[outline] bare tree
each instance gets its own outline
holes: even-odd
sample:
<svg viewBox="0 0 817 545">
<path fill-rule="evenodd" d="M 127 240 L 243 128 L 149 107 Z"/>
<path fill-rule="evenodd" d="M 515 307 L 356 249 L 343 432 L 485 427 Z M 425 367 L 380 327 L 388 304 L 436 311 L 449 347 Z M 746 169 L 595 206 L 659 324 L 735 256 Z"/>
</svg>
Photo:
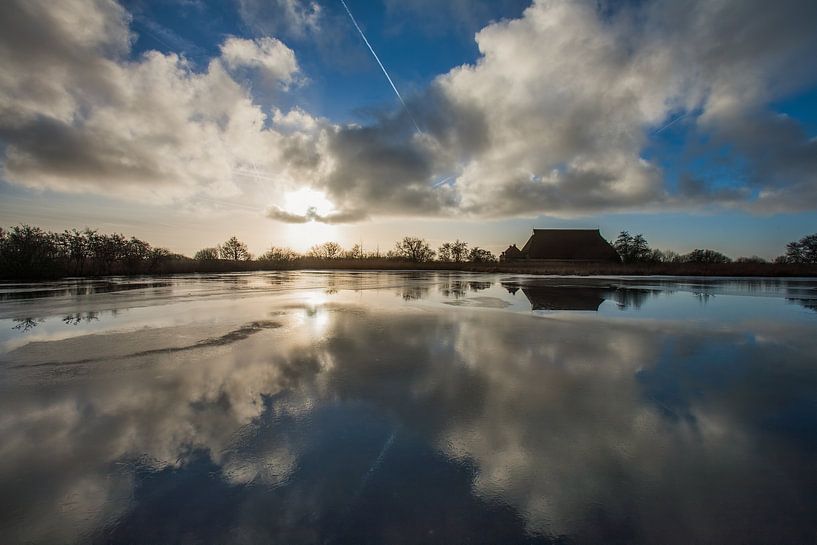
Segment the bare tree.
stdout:
<svg viewBox="0 0 817 545">
<path fill-rule="evenodd" d="M 435 252 L 431 248 L 426 240 L 414 237 L 405 237 L 395 244 L 395 255 L 413 262 L 427 262 L 434 258 Z"/>
<path fill-rule="evenodd" d="M 158 265 L 168 260 L 180 258 L 181 256 L 171 253 L 167 248 L 151 248 L 146 257 L 146 260 L 148 264 L 148 271 L 154 271 Z"/>
<path fill-rule="evenodd" d="M 437 257 L 439 261 L 446 262 L 451 262 L 451 242 L 446 242 L 439 246 L 437 253 Z"/>
<path fill-rule="evenodd" d="M 671 250 L 651 249 L 646 259 L 646 261 L 654 263 L 679 263 L 681 257 L 678 253 Z"/>
<path fill-rule="evenodd" d="M 350 250 L 345 253 L 344 257 L 348 259 L 363 259 L 366 257 L 361 244 L 354 244 Z"/>
<path fill-rule="evenodd" d="M 469 260 L 468 243 L 467 243 L 458 239 L 453 242 L 446 242 L 441 245 L 438 250 L 438 260 L 448 262 L 456 262 L 458 263 Z"/>
<path fill-rule="evenodd" d="M 632 235 L 627 231 L 622 231 L 613 245 L 619 255 L 625 263 L 642 262 L 649 261 L 652 253 L 646 240 L 642 234 Z"/>
<path fill-rule="evenodd" d="M 466 260 L 468 256 L 468 244 L 458 239 L 452 244 L 451 250 L 452 256 L 452 260 L 455 262 L 461 262 Z"/>
<path fill-rule="evenodd" d="M 333 242 L 325 242 L 325 243 L 313 246 L 308 250 L 307 255 L 314 258 L 321 259 L 335 259 L 341 256 L 343 250 L 339 243 Z"/>
<path fill-rule="evenodd" d="M 470 251 L 468 255 L 468 260 L 472 262 L 479 263 L 483 263 L 496 262 L 497 260 L 496 256 L 491 252 L 485 249 L 474 246 Z"/>
<path fill-rule="evenodd" d="M 91 257 L 89 242 L 90 237 L 96 232 L 86 228 L 83 232 L 76 229 L 66 230 L 58 236 L 60 245 L 69 265 L 69 270 L 73 270 L 73 274 L 82 275 L 84 271 L 86 260 Z"/>
<path fill-rule="evenodd" d="M 2 266 L 13 274 L 24 276 L 38 276 L 44 268 L 48 267 L 59 254 L 58 246 L 54 235 L 39 228 L 26 225 L 13 226 L 9 231 L 4 233 L 2 248 Z"/>
<path fill-rule="evenodd" d="M 218 247 L 219 253 L 222 259 L 227 259 L 237 261 L 245 261 L 251 259 L 251 255 L 249 252 L 246 244 L 238 240 L 237 237 L 233 236 L 223 244 Z"/>
</svg>

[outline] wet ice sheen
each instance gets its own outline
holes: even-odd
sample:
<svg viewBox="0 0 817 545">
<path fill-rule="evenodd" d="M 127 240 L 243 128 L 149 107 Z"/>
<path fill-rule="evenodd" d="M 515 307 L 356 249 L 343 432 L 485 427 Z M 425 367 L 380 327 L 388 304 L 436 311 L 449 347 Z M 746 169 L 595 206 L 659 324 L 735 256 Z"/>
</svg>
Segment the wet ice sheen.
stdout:
<svg viewBox="0 0 817 545">
<path fill-rule="evenodd" d="M 817 536 L 817 335 L 817 281 L 803 279 L 563 278 L 448 273 L 292 272 L 65 281 L 46 284 L 0 284 L 0 536 L 8 543 L 808 543 Z"/>
</svg>

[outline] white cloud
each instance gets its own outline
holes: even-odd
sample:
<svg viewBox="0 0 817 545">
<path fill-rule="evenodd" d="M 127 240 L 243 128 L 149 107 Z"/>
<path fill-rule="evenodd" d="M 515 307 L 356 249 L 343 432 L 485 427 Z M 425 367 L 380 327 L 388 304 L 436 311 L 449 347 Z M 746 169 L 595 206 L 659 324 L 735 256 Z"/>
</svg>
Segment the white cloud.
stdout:
<svg viewBox="0 0 817 545">
<path fill-rule="evenodd" d="M 223 57 L 212 59 L 204 71 L 196 71 L 184 57 L 151 51 L 135 61 L 124 59 L 130 45 L 129 16 L 117 3 L 98 0 L 78 0 L 68 4 L 33 1 L 7 3 L 0 24 L 0 42 L 0 120 L 0 140 L 4 141 L 3 178 L 29 187 L 88 192 L 165 202 L 203 194 L 218 197 L 240 195 L 245 179 L 235 173 L 247 168 L 263 172 L 273 189 L 294 186 L 296 177 L 284 157 L 311 145 L 302 135 L 286 135 L 266 127 L 267 116 L 246 87 L 236 81 L 228 70 L 249 67 L 259 70 L 266 79 L 288 86 L 299 71 L 294 52 L 276 39 L 246 40 L 229 37 L 222 46 Z M 310 126 L 309 116 L 298 110 L 301 126 Z"/>
<path fill-rule="evenodd" d="M 383 215 L 471 216 L 564 215 L 649 208 L 694 208 L 709 202 L 761 210 L 813 209 L 817 204 L 813 141 L 797 121 L 774 114 L 767 105 L 815 82 L 817 37 L 810 23 L 817 19 L 817 4 L 804 0 L 782 0 L 765 16 L 761 0 L 661 1 L 611 7 L 592 1 L 537 0 L 517 19 L 494 22 L 476 35 L 480 59 L 441 75 L 422 93 L 408 102 L 424 133 L 418 134 L 404 111 L 395 111 L 366 126 L 335 126 L 298 108 L 283 110 L 274 103 L 263 108 L 253 99 L 249 75 L 285 90 L 302 79 L 295 53 L 278 39 L 228 37 L 205 70 L 196 70 L 181 56 L 152 52 L 130 61 L 130 15 L 113 0 L 74 0 L 64 3 L 13 0 L 0 12 L 0 141 L 4 144 L 3 178 L 21 185 L 65 191 L 85 191 L 155 201 L 184 200 L 196 195 L 263 199 L 273 205 L 282 192 L 307 185 L 324 191 L 339 211 L 355 211 L 343 220 Z M 681 115 L 688 129 L 707 138 L 711 150 L 729 146 L 741 156 L 732 177 L 714 181 L 681 170 L 679 187 L 668 187 L 661 164 L 644 154 L 651 134 Z M 322 13 L 316 4 L 286 1 L 274 8 L 302 32 L 318 30 Z M 245 15 L 252 2 L 240 3 Z"/>
<path fill-rule="evenodd" d="M 264 75 L 272 81 L 278 81 L 285 85 L 293 82 L 293 77 L 299 70 L 294 52 L 279 40 L 268 37 L 253 40 L 231 37 L 224 41 L 221 47 L 221 57 L 229 68 L 249 67 L 261 70 Z"/>
<path fill-rule="evenodd" d="M 405 114 L 398 113 L 370 126 L 342 129 L 329 139 L 333 166 L 324 182 L 332 195 L 350 207 L 368 206 L 386 213 L 503 216 L 540 214 L 570 215 L 600 211 L 699 207 L 704 201 L 763 209 L 770 198 L 753 199 L 754 190 L 772 190 L 780 207 L 814 208 L 817 203 L 813 145 L 797 122 L 789 120 L 787 129 L 764 109 L 771 102 L 814 82 L 817 66 L 809 51 L 817 47 L 813 24 L 817 17 L 817 3 L 800 0 L 785 0 L 767 17 L 758 17 L 765 4 L 730 0 L 673 2 L 660 0 L 627 7 L 610 7 L 591 1 L 537 0 L 517 19 L 500 21 L 487 26 L 475 36 L 481 55 L 476 63 L 459 67 L 440 77 L 409 105 L 426 134 L 414 135 Z M 732 144 L 749 166 L 714 184 L 709 179 L 681 186 L 681 192 L 668 186 L 661 165 L 643 154 L 651 134 L 682 114 L 695 132 L 710 137 L 712 148 Z M 453 196 L 447 187 L 432 189 L 435 180 L 453 175 L 456 180 Z M 786 138 L 762 136 L 783 131 Z M 784 203 L 778 193 L 790 196 Z"/>
</svg>

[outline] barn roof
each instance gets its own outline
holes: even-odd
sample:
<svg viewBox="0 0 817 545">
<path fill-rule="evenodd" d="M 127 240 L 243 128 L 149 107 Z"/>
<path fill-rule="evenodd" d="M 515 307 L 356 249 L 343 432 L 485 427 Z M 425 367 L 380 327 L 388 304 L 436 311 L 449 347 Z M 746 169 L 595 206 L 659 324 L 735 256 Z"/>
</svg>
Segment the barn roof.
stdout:
<svg viewBox="0 0 817 545">
<path fill-rule="evenodd" d="M 534 229 L 533 234 L 521 250 L 522 254 L 528 259 L 557 260 L 608 261 L 620 261 L 618 254 L 614 248 L 602 237 L 598 229 Z"/>
</svg>

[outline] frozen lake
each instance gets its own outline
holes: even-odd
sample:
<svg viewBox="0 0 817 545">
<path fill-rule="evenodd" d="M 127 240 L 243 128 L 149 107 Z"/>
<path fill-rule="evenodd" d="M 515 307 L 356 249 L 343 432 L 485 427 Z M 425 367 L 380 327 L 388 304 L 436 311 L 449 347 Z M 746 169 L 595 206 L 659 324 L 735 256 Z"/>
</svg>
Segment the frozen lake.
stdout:
<svg viewBox="0 0 817 545">
<path fill-rule="evenodd" d="M 65 281 L 41 284 L 0 284 L 0 535 L 3 543 L 343 543 L 814 543 L 817 525 L 817 281 L 801 279 L 556 278 L 434 272 L 285 272 Z"/>
</svg>

